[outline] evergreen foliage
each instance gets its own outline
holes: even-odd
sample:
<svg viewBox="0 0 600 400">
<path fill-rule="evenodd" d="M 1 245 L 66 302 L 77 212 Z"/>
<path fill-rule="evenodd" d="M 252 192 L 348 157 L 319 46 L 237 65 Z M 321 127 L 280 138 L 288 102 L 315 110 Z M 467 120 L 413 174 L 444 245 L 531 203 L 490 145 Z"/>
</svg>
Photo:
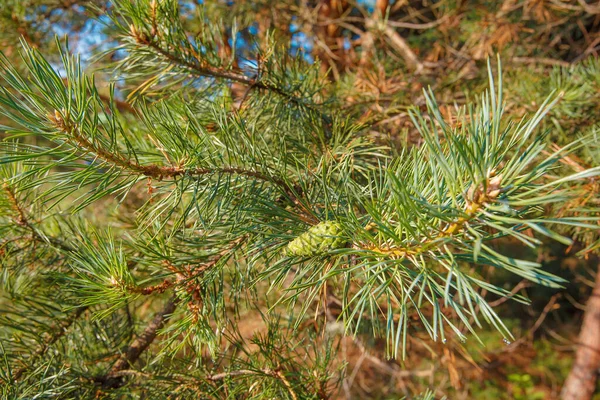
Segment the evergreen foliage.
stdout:
<svg viewBox="0 0 600 400">
<path fill-rule="evenodd" d="M 108 91 L 69 49 L 67 42 L 56 39 L 60 64 L 23 39 L 19 58 L 1 56 L 0 114 L 4 116 L 0 177 L 0 255 L 2 276 L 0 326 L 2 391 L 5 398 L 287 398 L 294 399 L 329 398 L 339 387 L 343 374 L 336 337 L 366 334 L 385 339 L 387 356 L 402 359 L 414 332 L 426 332 L 433 342 L 477 340 L 479 329 L 491 325 L 508 341 L 515 338 L 489 302 L 502 297 L 525 303 L 529 300 L 480 273 L 486 266 L 555 289 L 567 282 L 532 259 L 522 259 L 496 244 L 504 237 L 535 250 L 547 239 L 571 246 L 574 238 L 585 237 L 589 252 L 598 248 L 597 204 L 582 201 L 600 174 L 597 121 L 592 114 L 597 108 L 598 60 L 591 60 L 572 68 L 556 68 L 547 81 L 504 84 L 501 68 L 488 61 L 488 87 L 448 118 L 431 89 L 423 90 L 424 107 L 409 107 L 407 112 L 421 144 L 400 149 L 368 134 L 378 120 L 347 103 L 348 86 L 324 79 L 319 62 L 312 64 L 294 56 L 272 35 L 255 44 L 254 62 L 239 66 L 249 49 L 231 45 L 226 57 L 219 24 L 202 20 L 200 32 L 192 36 L 176 0 L 116 0 L 110 3 L 110 29 L 119 43 L 96 57 L 103 61 L 116 52 L 121 55 L 99 74 L 114 77 Z M 251 336 L 240 331 L 239 321 L 251 317 L 265 329 Z M 547 98 L 532 110 L 531 93 Z"/>
</svg>

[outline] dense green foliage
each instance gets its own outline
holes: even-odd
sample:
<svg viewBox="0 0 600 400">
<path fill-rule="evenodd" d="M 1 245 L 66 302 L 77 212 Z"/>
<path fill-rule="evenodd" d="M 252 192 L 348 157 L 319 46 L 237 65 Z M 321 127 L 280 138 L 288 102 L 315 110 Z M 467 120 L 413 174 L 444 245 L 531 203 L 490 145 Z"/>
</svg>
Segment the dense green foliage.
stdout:
<svg viewBox="0 0 600 400">
<path fill-rule="evenodd" d="M 317 61 L 291 52 L 286 42 L 294 21 L 310 22 L 293 1 L 271 9 L 278 15 L 249 39 L 253 17 L 262 13 L 259 2 L 191 4 L 174 0 L 119 0 L 78 9 L 67 5 L 59 15 L 76 15 L 68 29 L 78 30 L 77 20 L 101 15 L 103 45 L 83 62 L 60 37 L 51 47 L 42 15 L 53 5 L 39 3 L 25 20 L 41 39 L 23 36 L 18 46 L 12 30 L 2 34 L 8 49 L 0 60 L 0 113 L 2 117 L 0 218 L 2 391 L 5 398 L 331 398 L 349 391 L 358 369 L 347 369 L 346 339 L 358 343 L 367 358 L 364 341 L 401 364 L 424 349 L 446 356 L 449 366 L 465 343 L 474 346 L 522 340 L 520 325 L 495 307 L 505 302 L 529 304 L 530 299 L 519 290 L 529 284 L 548 288 L 545 302 L 567 283 L 566 274 L 534 257 L 551 243 L 575 247 L 587 256 L 598 250 L 599 101 L 600 62 L 593 56 L 571 66 L 555 66 L 547 76 L 534 69 L 501 70 L 500 61 L 522 58 L 527 42 L 512 55 L 500 49 L 499 62 L 487 60 L 474 72 L 438 71 L 434 61 L 420 61 L 402 49 L 400 62 L 375 40 L 381 34 L 397 45 L 393 4 L 385 16 L 365 12 L 359 19 L 366 33 L 357 51 L 379 68 L 381 90 L 368 90 L 369 69 L 362 60 L 343 70 L 332 41 L 330 58 L 314 50 Z M 467 13 L 453 1 L 422 11 L 447 20 L 464 15 L 463 36 L 483 20 L 476 10 Z M 530 374 L 508 373 L 513 398 L 539 398 Z M 449 27 L 410 37 L 410 46 L 431 47 L 457 28 Z M 595 18 L 588 8 L 567 9 L 563 18 L 565 37 L 571 36 L 575 17 L 587 24 Z M 414 70 L 413 84 L 430 82 L 434 88 L 408 93 L 399 82 Z M 472 48 L 472 65 L 494 53 L 494 43 Z M 465 74 L 473 76 L 462 97 L 446 98 L 462 85 Z M 570 57 L 568 51 L 550 46 L 542 56 Z M 455 366 L 447 367 L 456 394 L 460 387 Z M 485 389 L 472 384 L 469 395 L 486 397 Z M 411 396 L 424 390 L 423 386 L 403 392 Z M 458 35 L 465 48 L 474 39 Z M 522 17 L 500 10 L 509 19 Z"/>
</svg>

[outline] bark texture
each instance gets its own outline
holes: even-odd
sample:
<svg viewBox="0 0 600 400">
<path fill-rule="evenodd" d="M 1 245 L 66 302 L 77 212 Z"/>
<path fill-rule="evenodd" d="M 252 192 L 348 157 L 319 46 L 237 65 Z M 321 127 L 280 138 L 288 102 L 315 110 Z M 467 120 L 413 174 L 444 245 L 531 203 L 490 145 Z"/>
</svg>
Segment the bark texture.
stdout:
<svg viewBox="0 0 600 400">
<path fill-rule="evenodd" d="M 575 360 L 569 375 L 563 387 L 561 394 L 561 400 L 591 400 L 596 388 L 596 383 L 600 366 L 600 265 L 598 265 L 598 270 L 596 276 L 594 289 L 588 301 L 586 308 L 575 355 Z"/>
</svg>

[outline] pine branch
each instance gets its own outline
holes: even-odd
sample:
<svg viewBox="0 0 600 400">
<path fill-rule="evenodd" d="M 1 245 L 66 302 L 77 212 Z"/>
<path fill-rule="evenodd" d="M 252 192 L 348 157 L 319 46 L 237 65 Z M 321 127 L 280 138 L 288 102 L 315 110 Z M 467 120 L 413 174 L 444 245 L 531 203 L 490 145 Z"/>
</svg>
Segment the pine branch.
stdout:
<svg viewBox="0 0 600 400">
<path fill-rule="evenodd" d="M 409 68 L 413 70 L 417 73 L 421 73 L 424 69 L 424 65 L 410 47 L 404 38 L 399 35 L 394 28 L 386 25 L 378 26 L 384 22 L 374 18 L 369 18 L 365 20 L 367 29 L 380 29 L 390 41 L 392 45 L 400 54 Z"/>
<path fill-rule="evenodd" d="M 81 133 L 79 127 L 70 121 L 68 114 L 64 116 L 59 112 L 56 109 L 54 115 L 49 115 L 48 117 L 55 127 L 68 136 L 73 138 L 74 144 L 84 151 L 95 155 L 107 163 L 112 164 L 122 169 L 148 177 L 160 180 L 164 178 L 175 178 L 181 176 L 201 176 L 215 174 L 219 174 L 240 175 L 272 183 L 280 187 L 295 200 L 298 187 L 292 187 L 282 179 L 277 177 L 266 175 L 259 172 L 236 167 L 194 168 L 187 168 L 171 166 L 162 166 L 154 164 L 146 165 L 140 164 L 132 159 L 127 159 L 121 154 L 109 151 L 93 143 Z"/>
<path fill-rule="evenodd" d="M 201 293 L 201 289 L 196 280 L 200 278 L 208 270 L 215 267 L 223 258 L 228 256 L 248 239 L 248 236 L 242 236 L 233 241 L 228 247 L 216 254 L 214 258 L 209 261 L 194 268 L 188 266 L 181 272 L 169 264 L 169 268 L 176 273 L 178 282 L 183 282 L 186 287 L 186 291 L 191 295 L 191 299 L 187 304 L 188 310 L 192 313 L 194 321 L 196 321 L 200 318 L 199 314 L 201 310 L 201 304 L 203 301 L 203 297 Z"/>
<path fill-rule="evenodd" d="M 158 312 L 153 319 L 144 330 L 141 335 L 136 338 L 131 344 L 127 350 L 115 363 L 108 374 L 104 376 L 94 379 L 106 388 L 117 388 L 123 385 L 123 381 L 119 375 L 120 372 L 126 369 L 137 361 L 142 354 L 152 343 L 156 338 L 159 331 L 170 317 L 176 308 L 177 302 L 175 297 L 171 297 L 161 311 Z"/>
<path fill-rule="evenodd" d="M 31 369 L 34 365 L 50 348 L 54 344 L 67 333 L 70 326 L 79 319 L 79 318 L 88 308 L 86 305 L 77 309 L 74 313 L 64 320 L 63 320 L 50 326 L 50 335 L 31 356 L 29 365 L 24 366 L 16 370 L 12 375 L 13 381 L 18 381 L 24 373 Z"/>
<path fill-rule="evenodd" d="M 468 199 L 463 215 L 454 222 L 450 223 L 434 237 L 429 239 L 424 243 L 420 242 L 404 247 L 384 247 L 370 246 L 365 249 L 367 250 L 394 257 L 404 257 L 410 255 L 414 256 L 425 252 L 433 247 L 441 241 L 454 235 L 459 234 L 468 223 L 476 218 L 480 210 L 487 204 L 494 201 L 501 192 L 501 176 L 495 176 L 488 179 L 485 185 L 479 185 L 479 187 L 472 186 L 467 193 Z M 355 245 L 354 248 L 361 248 L 360 245 Z"/>
<path fill-rule="evenodd" d="M 303 98 L 294 95 L 283 90 L 275 85 L 256 78 L 252 78 L 240 72 L 218 68 L 210 65 L 199 57 L 195 55 L 192 57 L 199 62 L 197 64 L 181 58 L 165 49 L 160 46 L 155 39 L 156 34 L 150 36 L 136 29 L 134 25 L 130 25 L 130 31 L 131 35 L 135 40 L 137 44 L 148 47 L 157 53 L 170 63 L 181 67 L 195 75 L 213 77 L 219 79 L 224 79 L 242 84 L 252 89 L 254 88 L 268 91 L 286 98 L 295 104 L 316 112 L 326 121 L 330 122 L 331 118 L 317 109 L 324 104 L 321 103 L 313 104 L 306 103 Z"/>
<path fill-rule="evenodd" d="M 17 215 L 13 219 L 15 224 L 29 231 L 33 239 L 43 243 L 49 243 L 64 251 L 70 252 L 75 250 L 71 246 L 58 239 L 40 234 L 38 230 L 30 221 L 25 210 L 19 202 L 16 194 L 12 187 L 5 181 L 2 186 L 7 195 L 13 209 Z"/>
<path fill-rule="evenodd" d="M 281 381 L 287 389 L 291 396 L 293 400 L 297 400 L 297 396 L 294 391 L 290 383 L 285 376 L 280 370 L 275 370 L 274 372 L 274 376 L 281 380 Z"/>
<path fill-rule="evenodd" d="M 144 295 L 158 294 L 163 293 L 174 285 L 173 281 L 166 279 L 164 281 L 158 284 L 150 286 L 145 287 L 131 286 L 127 286 L 127 290 L 133 293 L 138 293 Z"/>
<path fill-rule="evenodd" d="M 106 104 L 110 104 L 112 102 L 117 108 L 120 112 L 125 112 L 135 114 L 136 110 L 132 105 L 125 101 L 115 99 L 103 94 L 99 94 L 100 99 L 102 99 Z"/>
<path fill-rule="evenodd" d="M 232 377 L 245 376 L 252 375 L 256 375 L 261 373 L 269 375 L 272 372 L 269 370 L 258 371 L 248 370 L 237 370 L 233 371 L 225 372 L 212 375 L 208 375 L 205 379 L 209 381 L 218 381 L 226 379 Z"/>
<path fill-rule="evenodd" d="M 233 377 L 244 376 L 261 375 L 263 374 L 274 378 L 279 380 L 286 388 L 290 395 L 293 400 L 297 400 L 298 398 L 290 383 L 283 373 L 278 369 L 267 369 L 269 368 L 258 371 L 246 370 L 238 370 L 221 373 L 207 376 L 205 379 L 209 381 L 217 381 Z"/>
<path fill-rule="evenodd" d="M 236 370 L 209 375 L 195 379 L 199 381 L 217 382 L 232 378 L 241 377 L 264 376 L 276 379 L 283 384 L 293 400 L 297 400 L 298 396 L 289 381 L 281 371 L 280 369 L 263 368 L 265 369 L 255 370 L 244 369 Z M 118 378 L 129 376 L 151 379 L 155 377 L 151 375 L 135 370 L 124 369 L 113 374 L 113 377 Z M 326 393 L 318 393 L 318 399 L 327 399 L 328 397 Z M 185 379 L 180 384 L 189 384 Z"/>
<path fill-rule="evenodd" d="M 24 210 L 20 205 L 17 200 L 16 195 L 10 186 L 9 186 L 7 182 L 3 183 L 3 188 L 7 194 L 7 196 L 12 206 L 13 210 L 16 210 L 17 216 L 13 219 L 16 224 L 22 227 L 24 227 L 31 231 L 35 235 L 37 235 L 37 232 L 33 226 L 29 223 L 28 219 Z"/>
</svg>

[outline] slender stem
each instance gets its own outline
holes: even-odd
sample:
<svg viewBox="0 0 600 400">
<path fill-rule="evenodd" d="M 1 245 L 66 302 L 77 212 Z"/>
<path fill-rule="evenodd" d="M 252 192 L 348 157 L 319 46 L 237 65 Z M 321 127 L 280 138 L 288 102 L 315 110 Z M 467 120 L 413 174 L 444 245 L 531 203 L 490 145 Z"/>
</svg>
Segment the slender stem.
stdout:
<svg viewBox="0 0 600 400">
<path fill-rule="evenodd" d="M 185 168 L 177 166 L 164 166 L 153 164 L 143 165 L 132 159 L 125 158 L 122 154 L 113 152 L 99 146 L 92 142 L 80 132 L 79 126 L 70 122 L 67 116 L 62 116 L 57 110 L 54 115 L 48 116 L 52 123 L 65 134 L 73 138 L 75 145 L 85 152 L 91 153 L 106 162 L 117 166 L 125 170 L 152 178 L 160 180 L 164 178 L 174 178 L 180 176 L 199 176 L 222 173 L 220 174 L 241 175 L 272 183 L 280 187 L 293 199 L 297 199 L 295 192 L 298 188 L 294 188 L 289 184 L 280 178 L 267 175 L 263 173 L 242 168 L 236 167 L 192 168 Z"/>
<path fill-rule="evenodd" d="M 22 376 L 26 372 L 34 366 L 37 361 L 49 350 L 49 348 L 67 333 L 70 326 L 89 308 L 85 306 L 77 309 L 75 312 L 65 319 L 52 325 L 50 331 L 53 333 L 34 351 L 29 360 L 29 364 L 18 369 L 12 373 L 12 377 L 13 381 L 18 381 Z"/>
<path fill-rule="evenodd" d="M 58 239 L 46 236 L 39 233 L 37 229 L 30 221 L 25 210 L 18 201 L 16 193 L 10 185 L 5 181 L 2 186 L 5 191 L 10 202 L 17 215 L 13 219 L 16 224 L 17 225 L 27 230 L 31 233 L 32 239 L 43 243 L 50 244 L 64 251 L 70 252 L 74 250 L 73 248 Z"/>
<path fill-rule="evenodd" d="M 146 46 L 150 48 L 171 63 L 182 67 L 195 75 L 206 76 L 238 82 L 250 88 L 255 88 L 269 91 L 286 98 L 296 104 L 307 108 L 313 111 L 318 112 L 325 121 L 331 121 L 328 116 L 317 110 L 317 107 L 323 105 L 319 103 L 312 104 L 304 102 L 302 98 L 288 92 L 270 83 L 254 78 L 252 78 L 240 72 L 223 69 L 209 65 L 204 61 L 194 57 L 198 62 L 192 62 L 176 55 L 161 47 L 153 38 L 149 38 L 132 27 L 131 35 L 138 44 Z"/>
<path fill-rule="evenodd" d="M 266 375 L 272 377 L 281 381 L 288 391 L 290 395 L 293 400 L 297 400 L 298 398 L 292 386 L 283 373 L 279 370 L 264 369 L 259 371 L 245 370 L 238 370 L 211 375 L 207 376 L 205 379 L 209 381 L 217 381 L 232 377 L 254 375 Z"/>
<path fill-rule="evenodd" d="M 293 400 L 297 400 L 298 399 L 296 394 L 293 389 L 290 383 L 285 376 L 280 370 L 278 370 L 274 372 L 274 376 L 275 376 L 284 384 Z"/>
<path fill-rule="evenodd" d="M 158 284 L 150 286 L 142 287 L 134 286 L 136 285 L 128 286 L 127 288 L 130 292 L 137 293 L 144 295 L 148 295 L 160 293 L 164 293 L 168 289 L 173 286 L 173 281 L 166 279 L 164 281 Z"/>
<path fill-rule="evenodd" d="M 24 209 L 20 205 L 17 199 L 16 194 L 10 186 L 6 182 L 3 184 L 3 188 L 7 194 L 10 203 L 17 215 L 13 220 L 16 224 L 29 230 L 35 235 L 37 235 L 37 232 L 33 226 L 29 222 Z"/>
<path fill-rule="evenodd" d="M 126 369 L 137 361 L 145 350 L 149 347 L 158 335 L 158 330 L 160 330 L 176 308 L 176 300 L 173 296 L 166 304 L 162 310 L 157 313 L 153 319 L 144 330 L 131 344 L 128 348 L 115 363 L 107 375 L 97 378 L 96 381 L 100 382 L 104 387 L 115 388 L 122 386 L 123 382 L 118 373 Z"/>
<path fill-rule="evenodd" d="M 403 37 L 398 34 L 394 28 L 384 25 L 381 30 L 389 40 L 391 44 L 400 54 L 405 61 L 408 67 L 418 73 L 422 72 L 424 68 L 424 64 L 422 63 Z M 366 25 L 368 29 L 374 29 L 382 22 L 372 18 L 366 18 Z"/>
<path fill-rule="evenodd" d="M 44 355 L 53 344 L 66 334 L 69 327 L 87 310 L 88 306 L 84 306 L 78 308 L 75 312 L 64 320 L 55 323 L 50 327 L 51 334 L 34 352 L 31 356 L 29 365 L 24 366 L 16 370 L 12 375 L 12 379 L 15 381 L 19 380 L 25 372 L 32 368 L 36 361 Z M 35 227 L 30 221 L 25 210 L 20 204 L 17 198 L 15 191 L 6 182 L 2 185 L 10 202 L 17 215 L 14 218 L 15 223 L 31 232 L 32 239 L 45 243 L 49 242 L 65 251 L 74 251 L 71 247 L 54 238 L 47 238 L 39 233 Z"/>
<path fill-rule="evenodd" d="M 485 186 L 473 187 L 469 189 L 467 204 L 464 210 L 464 215 L 448 225 L 433 238 L 424 243 L 413 243 L 404 247 L 385 247 L 372 245 L 368 246 L 355 245 L 354 247 L 358 249 L 368 250 L 380 254 L 402 258 L 407 256 L 421 254 L 445 239 L 450 237 L 462 231 L 465 226 L 479 215 L 479 211 L 489 202 L 494 201 L 500 193 L 501 176 L 497 176 L 490 178 Z"/>
<path fill-rule="evenodd" d="M 249 376 L 264 376 L 276 379 L 282 382 L 286 389 L 290 393 L 290 397 L 295 400 L 298 399 L 297 395 L 293 389 L 292 385 L 282 372 L 278 369 L 265 368 L 260 370 L 252 370 L 244 369 L 225 372 L 212 375 L 208 375 L 197 379 L 204 381 L 215 382 L 224 380 L 230 378 Z M 134 370 L 129 370 L 125 369 L 114 373 L 113 376 L 116 377 L 133 376 L 143 378 L 151 379 L 154 377 L 149 374 Z M 323 399 L 327 398 L 327 394 L 319 394 L 319 398 Z M 186 383 L 188 382 L 182 379 L 181 383 Z"/>
<path fill-rule="evenodd" d="M 241 236 L 232 242 L 229 246 L 218 253 L 212 260 L 194 267 L 188 265 L 182 272 L 178 271 L 173 267 L 170 268 L 177 274 L 178 281 L 183 283 L 186 287 L 187 292 L 191 294 L 191 301 L 188 302 L 187 306 L 195 321 L 199 320 L 202 309 L 203 297 L 203 291 L 197 280 L 209 269 L 213 268 L 220 260 L 229 255 L 240 245 L 245 242 L 248 238 L 247 236 Z"/>
<path fill-rule="evenodd" d="M 265 374 L 270 375 L 271 372 L 267 370 L 260 371 L 244 370 L 236 370 L 234 371 L 225 372 L 217 374 L 206 376 L 205 380 L 212 381 L 217 381 L 232 377 L 252 375 Z"/>
</svg>

